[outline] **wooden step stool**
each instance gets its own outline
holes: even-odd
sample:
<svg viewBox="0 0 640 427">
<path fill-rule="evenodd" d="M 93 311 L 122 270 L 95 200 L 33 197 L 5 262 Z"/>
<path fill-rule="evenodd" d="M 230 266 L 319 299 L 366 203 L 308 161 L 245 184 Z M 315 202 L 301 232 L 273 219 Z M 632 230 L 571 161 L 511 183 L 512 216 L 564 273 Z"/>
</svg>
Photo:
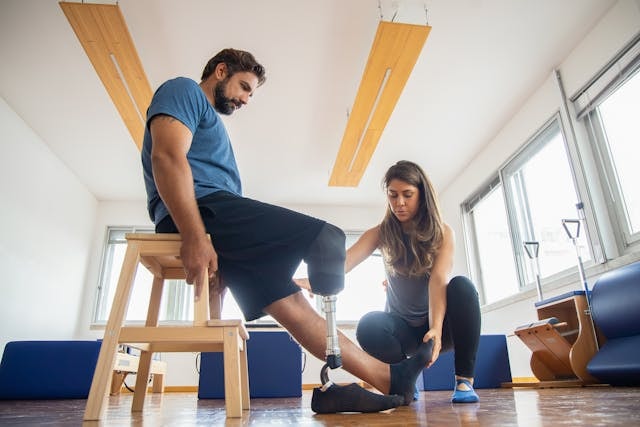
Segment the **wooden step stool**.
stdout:
<svg viewBox="0 0 640 427">
<path fill-rule="evenodd" d="M 185 279 L 185 274 L 180 257 L 181 239 L 179 234 L 142 234 L 126 234 L 128 244 L 112 306 L 85 410 L 84 420 L 98 420 L 103 416 L 110 389 L 110 383 L 117 356 L 118 344 L 124 344 L 141 350 L 132 407 L 132 411 L 142 411 L 153 352 L 222 352 L 224 364 L 225 400 L 227 417 L 237 418 L 242 416 L 242 410 L 249 410 L 249 391 L 246 348 L 246 341 L 249 337 L 241 320 L 220 320 L 221 299 L 218 292 L 209 292 L 209 286 L 203 286 L 199 300 L 195 301 L 193 326 L 159 326 L 158 321 L 162 292 L 165 279 Z M 145 326 L 127 327 L 123 326 L 133 286 L 138 264 L 143 264 L 154 276 L 148 311 Z M 202 282 L 208 285 L 208 276 L 206 271 Z"/>
</svg>

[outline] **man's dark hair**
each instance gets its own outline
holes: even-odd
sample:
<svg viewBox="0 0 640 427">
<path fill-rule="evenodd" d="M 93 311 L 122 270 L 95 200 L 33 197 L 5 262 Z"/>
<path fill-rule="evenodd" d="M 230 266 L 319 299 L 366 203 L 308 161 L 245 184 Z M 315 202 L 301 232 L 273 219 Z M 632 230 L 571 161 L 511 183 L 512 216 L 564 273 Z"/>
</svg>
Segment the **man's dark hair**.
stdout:
<svg viewBox="0 0 640 427">
<path fill-rule="evenodd" d="M 208 61 L 203 71 L 201 80 L 205 80 L 212 74 L 219 63 L 225 63 L 227 67 L 229 77 L 237 72 L 250 72 L 254 74 L 258 77 L 258 86 L 262 85 L 266 79 L 265 70 L 263 66 L 259 64 L 251 53 L 245 51 L 229 48 L 228 48 L 221 51 Z"/>
</svg>

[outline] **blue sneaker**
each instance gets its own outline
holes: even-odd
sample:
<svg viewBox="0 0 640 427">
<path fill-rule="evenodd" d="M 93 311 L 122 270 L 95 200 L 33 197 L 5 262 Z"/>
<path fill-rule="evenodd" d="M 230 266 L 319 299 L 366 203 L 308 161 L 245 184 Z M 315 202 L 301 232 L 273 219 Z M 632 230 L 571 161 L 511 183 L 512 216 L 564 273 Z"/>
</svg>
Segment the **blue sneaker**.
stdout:
<svg viewBox="0 0 640 427">
<path fill-rule="evenodd" d="M 453 392 L 451 402 L 454 403 L 474 403 L 479 401 L 479 397 L 474 390 L 473 387 L 469 381 L 465 379 L 456 379 L 456 387 Z M 462 384 L 467 386 L 470 390 L 458 390 L 458 386 Z"/>
</svg>

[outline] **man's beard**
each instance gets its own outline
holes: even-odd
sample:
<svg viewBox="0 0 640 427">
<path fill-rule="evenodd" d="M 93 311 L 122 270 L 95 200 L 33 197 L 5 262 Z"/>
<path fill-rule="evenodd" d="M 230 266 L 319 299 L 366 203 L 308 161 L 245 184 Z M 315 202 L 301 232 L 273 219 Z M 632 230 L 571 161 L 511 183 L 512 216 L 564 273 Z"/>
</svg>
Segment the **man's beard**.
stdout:
<svg viewBox="0 0 640 427">
<path fill-rule="evenodd" d="M 215 86 L 214 91 L 214 107 L 218 113 L 226 115 L 231 115 L 237 108 L 237 103 L 233 99 L 226 97 L 224 93 L 229 80 L 227 76 L 223 81 L 218 82 Z"/>
</svg>

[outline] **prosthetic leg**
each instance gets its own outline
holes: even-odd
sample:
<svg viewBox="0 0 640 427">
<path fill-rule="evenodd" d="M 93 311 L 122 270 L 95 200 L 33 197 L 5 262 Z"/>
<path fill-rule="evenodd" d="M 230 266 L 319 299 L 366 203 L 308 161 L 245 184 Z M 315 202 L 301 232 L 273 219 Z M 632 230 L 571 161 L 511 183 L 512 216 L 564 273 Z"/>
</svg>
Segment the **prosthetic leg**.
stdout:
<svg viewBox="0 0 640 427">
<path fill-rule="evenodd" d="M 395 395 L 383 395 L 370 392 L 355 383 L 344 386 L 337 385 L 330 381 L 328 371 L 342 366 L 341 354 L 336 319 L 336 307 L 337 295 L 344 287 L 345 236 L 341 229 L 326 223 L 310 247 L 306 259 L 308 267 L 309 279 L 313 293 L 322 297 L 323 310 L 326 320 L 326 342 L 325 363 L 320 374 L 322 386 L 314 389 L 311 404 L 312 410 L 317 413 L 358 412 L 376 412 L 397 407 L 404 404 L 404 397 Z"/>
<path fill-rule="evenodd" d="M 325 314 L 327 327 L 326 338 L 326 362 L 322 368 L 320 374 L 322 386 L 314 389 L 311 404 L 313 411 L 317 413 L 360 412 L 377 412 L 397 407 L 404 404 L 404 397 L 397 395 L 384 395 L 371 392 L 354 383 L 344 386 L 334 384 L 329 378 L 329 370 L 340 368 L 342 364 L 336 320 L 336 295 L 328 295 L 322 297 L 323 310 Z"/>
</svg>

